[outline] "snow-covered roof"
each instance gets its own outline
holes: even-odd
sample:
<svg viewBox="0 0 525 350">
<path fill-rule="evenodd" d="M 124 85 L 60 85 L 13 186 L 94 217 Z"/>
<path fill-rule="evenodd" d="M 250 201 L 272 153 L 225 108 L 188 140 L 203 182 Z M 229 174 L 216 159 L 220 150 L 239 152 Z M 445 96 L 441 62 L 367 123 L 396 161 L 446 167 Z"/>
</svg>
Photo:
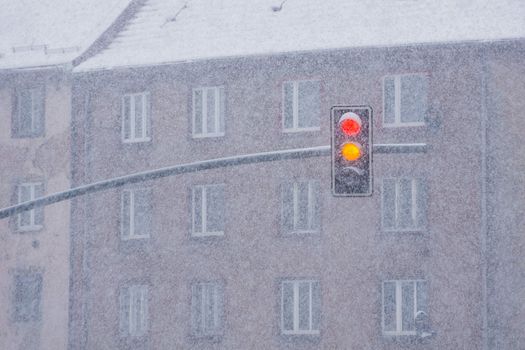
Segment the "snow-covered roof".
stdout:
<svg viewBox="0 0 525 350">
<path fill-rule="evenodd" d="M 84 52 L 114 21 L 130 2 L 130 0 L 0 0 L 0 69 L 17 69 L 50 66 L 70 63 Z"/>
<path fill-rule="evenodd" d="M 145 4 L 129 22 L 108 47 L 76 68 L 76 72 L 124 67 L 154 65 L 205 59 L 344 48 L 394 46 L 410 44 L 514 39 L 525 37 L 525 0 L 257 0 L 147 0 Z"/>
</svg>

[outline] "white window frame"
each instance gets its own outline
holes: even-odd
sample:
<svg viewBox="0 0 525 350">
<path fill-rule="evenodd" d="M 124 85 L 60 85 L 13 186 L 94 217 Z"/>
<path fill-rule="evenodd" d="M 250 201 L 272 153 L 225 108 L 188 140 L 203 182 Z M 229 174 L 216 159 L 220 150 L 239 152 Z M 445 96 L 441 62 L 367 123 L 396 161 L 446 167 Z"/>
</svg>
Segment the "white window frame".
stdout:
<svg viewBox="0 0 525 350">
<path fill-rule="evenodd" d="M 225 94 L 225 90 L 224 86 L 208 86 L 204 87 L 192 88 L 192 138 L 199 138 L 220 137 L 225 136 L 225 130 L 220 131 L 221 121 L 223 126 L 225 126 L 225 117 L 222 113 L 224 107 L 221 103 L 225 103 L 226 96 L 221 96 L 221 88 Z M 215 114 L 213 118 L 216 132 L 207 132 L 208 124 L 208 115 L 207 111 L 208 107 L 207 102 L 207 97 L 211 90 L 215 95 Z M 195 94 L 199 90 L 202 94 L 202 133 L 196 133 L 196 108 Z"/>
<path fill-rule="evenodd" d="M 322 81 L 315 79 L 309 79 L 305 80 L 284 81 L 282 85 L 282 126 L 283 132 L 288 133 L 292 133 L 314 131 L 320 131 L 320 126 L 314 127 L 299 127 L 299 84 L 306 82 L 319 82 L 320 85 Z M 292 128 L 286 128 L 285 117 L 285 88 L 286 84 L 292 84 L 293 88 L 292 111 L 293 116 L 292 121 Z M 319 96 L 319 102 L 321 102 L 321 96 Z M 318 112 L 321 113 L 321 111 Z"/>
<path fill-rule="evenodd" d="M 139 188 L 137 189 L 126 189 L 122 190 L 120 204 L 121 202 L 121 234 L 120 236 L 122 240 L 145 239 L 150 238 L 150 234 L 139 234 L 135 233 L 135 201 L 136 191 L 148 191 L 148 188 Z M 129 227 L 129 234 L 124 234 L 124 210 L 126 210 L 124 203 L 124 193 L 129 193 Z"/>
<path fill-rule="evenodd" d="M 130 299 L 127 302 L 129 307 L 126 334 L 126 336 L 135 337 L 145 336 L 148 332 L 149 325 L 148 304 L 148 285 L 131 285 L 123 288 L 127 289 L 127 297 Z M 140 317 L 144 326 L 144 329 L 137 329 L 137 323 L 136 314 L 134 312 L 135 306 L 134 302 L 137 298 L 134 296 L 138 293 L 140 293 L 141 301 Z M 120 317 L 124 317 L 121 313 Z"/>
<path fill-rule="evenodd" d="M 419 311 L 417 307 L 418 302 L 417 297 L 417 287 L 418 283 L 426 284 L 428 281 L 421 279 L 415 280 L 389 280 L 383 281 L 382 286 L 382 301 L 381 305 L 382 309 L 382 330 L 384 335 L 394 336 L 417 335 L 416 330 L 403 331 L 402 318 L 403 301 L 402 294 L 402 283 L 412 283 L 414 290 L 413 306 L 414 314 L 414 319 L 415 319 Z M 396 289 L 396 310 L 395 314 L 396 318 L 396 331 L 385 331 L 385 295 L 384 291 L 386 283 L 395 283 Z"/>
<path fill-rule="evenodd" d="M 293 198 L 292 202 L 293 208 L 293 226 L 292 231 L 286 233 L 294 234 L 292 233 L 302 234 L 315 233 L 319 232 L 319 228 L 312 228 L 313 226 L 314 215 L 316 215 L 315 206 L 317 198 L 314 196 L 319 195 L 318 191 L 316 194 L 315 188 L 318 182 L 313 180 L 309 181 L 299 181 L 288 184 L 292 186 L 292 190 Z M 300 183 L 307 183 L 308 187 L 307 220 L 309 229 L 301 229 L 297 228 L 298 224 L 300 203 L 299 202 L 299 187 Z M 284 212 L 286 203 L 282 203 L 282 209 Z M 316 213 L 319 215 L 321 213 Z"/>
<path fill-rule="evenodd" d="M 222 334 L 223 324 L 222 316 L 220 311 L 223 306 L 223 300 L 219 298 L 221 297 L 220 289 L 223 286 L 218 282 L 198 282 L 192 285 L 192 303 L 196 301 L 193 300 L 197 291 L 196 287 L 200 287 L 200 297 L 201 302 L 200 306 L 201 319 L 197 329 L 193 329 L 195 336 L 213 336 Z M 212 288 L 213 292 L 213 312 L 214 324 L 218 324 L 216 328 L 209 330 L 206 327 L 207 320 L 206 316 L 207 314 L 206 309 L 208 305 L 206 303 L 206 288 Z M 193 318 L 196 315 L 192 315 L 192 327 L 196 326 L 193 322 Z"/>
<path fill-rule="evenodd" d="M 421 178 L 409 178 L 403 177 L 399 178 L 387 178 L 383 179 L 382 187 L 381 206 L 381 210 L 386 210 L 385 199 L 384 180 L 394 180 L 395 182 L 394 218 L 395 224 L 395 228 L 389 228 L 385 227 L 382 213 L 382 227 L 383 231 L 388 232 L 416 232 L 425 231 L 425 226 L 408 228 L 404 228 L 400 227 L 399 218 L 400 202 L 400 182 L 403 180 L 411 180 L 411 216 L 414 223 L 417 223 L 418 210 L 424 210 L 424 208 L 418 208 L 417 202 L 418 190 L 418 184 L 421 185 L 423 181 Z M 424 202 L 423 205 L 427 205 Z"/>
<path fill-rule="evenodd" d="M 224 187 L 226 184 L 209 184 L 207 185 L 198 185 L 192 187 L 191 195 L 192 213 L 191 220 L 192 218 L 192 236 L 195 237 L 220 236 L 224 236 L 224 231 L 207 231 L 207 199 L 208 201 L 207 189 L 214 187 Z M 201 221 L 202 231 L 198 233 L 195 228 L 195 214 L 196 216 L 195 207 L 195 191 L 200 189 L 202 198 L 201 203 Z M 226 224 L 223 222 L 223 226 Z M 225 220 L 225 217 L 222 218 Z"/>
<path fill-rule="evenodd" d="M 22 225 L 22 214 L 18 214 L 17 219 L 17 229 L 20 231 L 34 231 L 42 229 L 43 225 L 35 224 L 35 208 L 28 211 L 30 218 L 30 225 Z M 18 203 L 21 204 L 21 193 L 22 187 L 30 187 L 30 200 L 35 200 L 35 192 L 37 186 L 43 186 L 43 182 L 28 182 L 26 183 L 22 183 L 17 186 L 17 193 Z"/>
<path fill-rule="evenodd" d="M 421 76 L 428 80 L 428 75 L 423 73 L 407 73 L 403 74 L 386 75 L 383 78 L 383 127 L 390 127 L 394 128 L 403 127 L 414 127 L 425 126 L 425 122 L 403 122 L 401 119 L 401 78 L 405 76 Z M 385 118 L 386 104 L 385 92 L 386 86 L 386 79 L 394 78 L 394 123 L 387 123 Z"/>
<path fill-rule="evenodd" d="M 285 335 L 319 335 L 321 330 L 317 329 L 318 330 L 312 329 L 313 318 L 312 315 L 312 308 L 313 304 L 312 295 L 312 284 L 320 282 L 317 280 L 303 280 L 289 279 L 281 281 L 281 333 Z M 309 283 L 309 330 L 299 330 L 299 283 Z M 293 330 L 284 330 L 284 284 L 293 284 Z"/>
<path fill-rule="evenodd" d="M 121 110 L 122 116 L 121 135 L 123 143 L 138 143 L 151 141 L 150 132 L 151 132 L 150 127 L 150 93 L 146 91 L 137 93 L 124 94 L 121 99 Z M 138 138 L 135 134 L 135 126 L 137 122 L 135 112 L 136 105 L 135 100 L 138 96 L 142 99 L 142 118 L 141 122 L 143 135 Z M 125 119 L 126 98 L 130 98 L 130 113 L 129 117 L 130 129 L 130 133 L 129 138 L 126 138 L 125 131 L 126 125 L 125 127 L 126 117 Z"/>
</svg>

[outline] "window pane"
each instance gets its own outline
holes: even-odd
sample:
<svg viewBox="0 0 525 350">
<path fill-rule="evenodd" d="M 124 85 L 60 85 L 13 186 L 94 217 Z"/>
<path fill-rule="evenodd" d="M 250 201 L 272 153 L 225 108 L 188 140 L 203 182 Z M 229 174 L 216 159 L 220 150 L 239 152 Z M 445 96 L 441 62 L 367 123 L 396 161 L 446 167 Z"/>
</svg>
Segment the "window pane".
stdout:
<svg viewBox="0 0 525 350">
<path fill-rule="evenodd" d="M 129 237 L 130 235 L 130 209 L 131 195 L 130 191 L 124 191 L 122 192 L 121 203 L 121 210 L 122 208 L 121 215 L 122 213 L 121 218 L 122 222 L 121 227 L 121 236 L 124 237 Z"/>
<path fill-rule="evenodd" d="M 44 112 L 45 104 L 45 89 L 42 87 L 33 89 L 32 115 L 32 128 L 31 132 L 33 136 L 37 136 L 42 134 L 44 130 L 44 126 L 45 110 Z"/>
<path fill-rule="evenodd" d="M 201 326 L 202 324 L 202 301 L 203 303 L 202 294 L 202 284 L 197 284 L 192 286 L 192 325 L 194 332 L 198 333 L 203 331 Z"/>
<path fill-rule="evenodd" d="M 422 122 L 424 121 L 427 108 L 427 80 L 426 76 L 416 75 L 401 76 L 401 122 Z"/>
<path fill-rule="evenodd" d="M 149 189 L 142 190 L 135 190 L 135 218 L 134 216 L 135 224 L 135 235 L 145 235 L 149 236 L 151 231 L 152 217 L 152 191 Z"/>
<path fill-rule="evenodd" d="M 384 81 L 384 124 L 390 124 L 395 122 L 395 81 L 394 77 L 386 77 Z"/>
<path fill-rule="evenodd" d="M 215 328 L 215 301 L 214 288 L 212 284 L 204 284 L 204 314 L 205 324 L 204 324 L 206 332 L 212 332 Z"/>
<path fill-rule="evenodd" d="M 283 330 L 289 331 L 293 331 L 293 283 L 282 283 L 282 313 L 283 311 L 282 318 L 282 326 Z"/>
<path fill-rule="evenodd" d="M 147 332 L 148 326 L 148 293 L 147 286 L 142 286 L 141 288 L 142 292 L 141 305 L 141 317 L 140 330 L 141 334 L 143 334 Z"/>
<path fill-rule="evenodd" d="M 415 315 L 414 308 L 414 282 L 403 282 L 402 285 L 402 331 L 411 331 L 415 330 L 414 315 Z"/>
<path fill-rule="evenodd" d="M 320 123 L 320 82 L 317 81 L 299 82 L 298 99 L 298 125 L 300 128 L 315 127 L 319 127 Z"/>
<path fill-rule="evenodd" d="M 207 194 L 207 232 L 220 232 L 224 231 L 224 186 L 220 185 L 218 186 L 210 186 L 206 188 Z"/>
<path fill-rule="evenodd" d="M 16 321 L 22 321 L 24 322 L 32 320 L 38 320 L 40 317 L 40 303 L 42 287 L 42 277 L 40 274 L 30 273 L 23 273 L 15 276 L 15 289 L 14 291 L 15 313 L 14 317 Z"/>
<path fill-rule="evenodd" d="M 215 133 L 216 131 L 215 122 L 216 124 L 216 112 L 218 112 L 216 109 L 216 93 L 217 89 L 213 88 L 208 88 L 207 91 L 207 114 L 206 118 L 207 126 L 207 133 Z"/>
<path fill-rule="evenodd" d="M 203 216 L 202 207 L 203 203 L 202 202 L 202 187 L 197 187 L 193 189 L 193 232 L 200 233 L 204 232 L 203 231 L 202 222 L 202 214 Z"/>
<path fill-rule="evenodd" d="M 19 114 L 18 112 L 19 129 L 18 130 L 20 135 L 26 136 L 31 135 L 32 129 L 32 115 L 33 111 L 32 104 L 32 94 L 31 90 L 23 90 L 18 94 L 19 102 Z"/>
<path fill-rule="evenodd" d="M 319 182 L 315 181 L 309 182 L 310 189 L 310 193 L 309 201 L 310 211 L 309 215 L 310 225 L 309 229 L 317 231 L 320 227 L 320 214 L 321 216 L 320 209 L 320 195 Z"/>
<path fill-rule="evenodd" d="M 293 128 L 293 83 L 285 83 L 283 86 L 283 108 L 284 128 L 289 129 Z"/>
<path fill-rule="evenodd" d="M 131 124 L 130 120 L 131 116 L 131 97 L 126 95 L 123 99 L 123 112 L 122 110 L 123 116 L 123 129 L 124 139 L 127 139 L 126 140 L 131 138 Z"/>
<path fill-rule="evenodd" d="M 417 202 L 416 209 L 416 218 L 417 222 L 416 224 L 418 228 L 424 228 L 426 225 L 426 185 L 424 181 L 420 180 L 417 183 L 417 193 L 416 198 Z"/>
<path fill-rule="evenodd" d="M 281 185 L 282 207 L 282 226 L 284 232 L 291 232 L 293 229 L 293 218 L 294 212 L 293 205 L 293 183 L 286 183 Z"/>
<path fill-rule="evenodd" d="M 199 89 L 198 90 L 194 90 L 193 95 L 194 117 L 194 126 L 193 133 L 199 135 L 197 134 L 202 134 L 203 130 L 203 102 L 202 104 L 203 98 L 203 91 Z"/>
<path fill-rule="evenodd" d="M 311 314 L 312 322 L 312 330 L 319 330 L 320 328 L 321 310 L 321 306 L 320 287 L 319 282 L 312 282 L 312 316 Z"/>
<path fill-rule="evenodd" d="M 134 113 L 135 121 L 135 138 L 143 138 L 143 119 L 142 121 L 143 115 L 143 96 L 141 95 L 135 95 L 134 98 L 135 106 L 134 104 L 135 110 L 135 115 Z"/>
<path fill-rule="evenodd" d="M 21 185 L 19 188 L 19 203 L 25 202 L 30 200 L 32 199 L 31 192 L 31 186 L 25 185 Z M 31 221 L 31 214 L 32 210 L 28 210 L 30 211 L 25 211 L 19 214 L 19 220 L 20 226 L 29 226 L 32 224 Z"/>
<path fill-rule="evenodd" d="M 383 180 L 382 197 L 382 220 L 384 229 L 395 229 L 395 215 L 396 205 L 395 186 L 395 182 L 392 178 Z"/>
<path fill-rule="evenodd" d="M 37 225 L 43 225 L 44 217 L 44 208 L 45 207 L 41 206 L 34 209 L 33 208 L 34 216 L 34 224 Z M 40 184 L 35 184 L 34 189 L 34 199 L 40 198 L 43 197 L 44 193 L 44 187 L 42 183 L 38 183 Z"/>
<path fill-rule="evenodd" d="M 426 313 L 428 312 L 427 303 L 427 291 L 426 284 L 424 281 L 421 281 L 417 282 L 417 311 L 423 311 Z"/>
<path fill-rule="evenodd" d="M 299 330 L 309 330 L 310 328 L 310 282 L 300 282 L 299 285 Z"/>
<path fill-rule="evenodd" d="M 398 213 L 399 217 L 398 223 L 398 227 L 402 229 L 408 229 L 414 227 L 413 221 L 412 210 L 412 180 L 408 179 L 400 179 L 399 182 L 398 205 L 399 205 Z"/>
<path fill-rule="evenodd" d="M 152 127 L 150 126 L 151 112 L 150 97 L 149 93 L 145 93 L 143 96 L 143 102 L 144 106 L 143 111 L 143 118 L 145 122 L 145 128 L 143 132 L 143 137 L 149 137 L 151 132 L 150 128 Z"/>
<path fill-rule="evenodd" d="M 129 322 L 130 312 L 129 314 L 130 306 L 130 301 L 129 290 L 126 286 L 126 288 L 121 288 L 120 293 L 119 299 L 120 309 L 120 328 L 121 334 L 129 334 Z"/>
<path fill-rule="evenodd" d="M 225 126 L 224 128 L 225 123 L 226 105 L 226 101 L 224 88 L 220 86 L 219 90 L 220 100 L 220 105 L 219 124 L 219 128 L 218 132 L 224 133 L 225 131 Z"/>
<path fill-rule="evenodd" d="M 396 331 L 396 286 L 395 282 L 385 282 L 383 285 L 383 321 L 384 331 Z"/>
<path fill-rule="evenodd" d="M 309 209 L 308 202 L 308 183 L 306 182 L 295 183 L 295 195 L 296 205 L 295 203 L 296 208 L 295 229 L 298 230 L 308 230 L 308 213 Z"/>
<path fill-rule="evenodd" d="M 142 294 L 139 288 L 133 288 L 132 301 L 132 324 L 131 333 L 134 335 L 139 335 L 141 332 L 141 325 L 142 313 L 141 315 L 142 307 Z"/>
</svg>

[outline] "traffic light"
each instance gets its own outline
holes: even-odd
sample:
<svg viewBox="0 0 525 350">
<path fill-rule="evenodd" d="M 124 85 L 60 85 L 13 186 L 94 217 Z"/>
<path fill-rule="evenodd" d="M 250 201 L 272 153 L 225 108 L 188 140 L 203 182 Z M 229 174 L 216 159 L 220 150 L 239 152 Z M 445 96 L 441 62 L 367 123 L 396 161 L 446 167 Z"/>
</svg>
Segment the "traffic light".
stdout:
<svg viewBox="0 0 525 350">
<path fill-rule="evenodd" d="M 331 109 L 331 139 L 332 161 L 332 191 L 334 196 L 368 196 L 372 194 L 372 109 L 368 106 L 336 106 Z"/>
</svg>

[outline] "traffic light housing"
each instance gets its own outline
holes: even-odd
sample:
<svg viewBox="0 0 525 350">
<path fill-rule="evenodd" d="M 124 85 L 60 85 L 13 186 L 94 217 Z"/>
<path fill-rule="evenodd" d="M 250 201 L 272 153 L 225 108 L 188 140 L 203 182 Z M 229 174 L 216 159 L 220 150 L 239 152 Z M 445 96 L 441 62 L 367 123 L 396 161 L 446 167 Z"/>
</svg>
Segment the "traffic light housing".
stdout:
<svg viewBox="0 0 525 350">
<path fill-rule="evenodd" d="M 331 108 L 331 141 L 332 163 L 332 192 L 334 196 L 370 196 L 372 193 L 372 108 L 368 106 L 336 106 Z"/>
</svg>

